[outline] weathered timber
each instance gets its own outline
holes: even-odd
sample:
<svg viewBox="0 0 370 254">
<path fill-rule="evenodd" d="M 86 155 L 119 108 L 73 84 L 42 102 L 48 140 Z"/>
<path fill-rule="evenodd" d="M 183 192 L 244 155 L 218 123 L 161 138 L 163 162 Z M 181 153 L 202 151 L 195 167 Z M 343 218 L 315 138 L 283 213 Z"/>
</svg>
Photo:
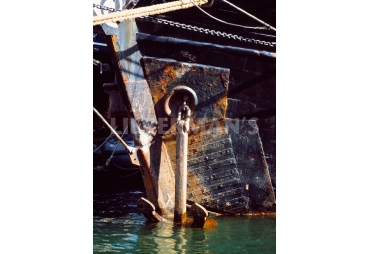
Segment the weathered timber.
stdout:
<svg viewBox="0 0 370 254">
<path fill-rule="evenodd" d="M 151 168 L 151 161 L 154 157 L 150 155 L 152 149 L 150 149 L 151 143 L 157 132 L 157 119 L 155 114 L 150 92 L 146 79 L 144 77 L 142 68 L 140 64 L 141 55 L 136 42 L 136 36 L 137 29 L 135 20 L 125 20 L 118 25 L 118 34 L 107 35 L 107 43 L 108 47 L 116 74 L 116 80 L 120 94 L 124 102 L 124 109 L 127 115 L 130 119 L 130 126 L 131 132 L 134 136 L 135 144 L 139 147 L 138 156 L 140 162 L 143 179 L 149 200 L 153 203 L 159 213 L 164 214 L 168 214 L 173 207 L 173 202 L 168 202 L 169 197 L 174 193 L 174 185 L 166 183 L 170 180 L 171 175 L 170 168 L 165 165 L 161 166 L 161 172 L 168 172 L 164 174 L 169 178 L 164 177 L 158 178 L 159 173 Z M 160 152 L 163 156 L 163 152 Z"/>
</svg>

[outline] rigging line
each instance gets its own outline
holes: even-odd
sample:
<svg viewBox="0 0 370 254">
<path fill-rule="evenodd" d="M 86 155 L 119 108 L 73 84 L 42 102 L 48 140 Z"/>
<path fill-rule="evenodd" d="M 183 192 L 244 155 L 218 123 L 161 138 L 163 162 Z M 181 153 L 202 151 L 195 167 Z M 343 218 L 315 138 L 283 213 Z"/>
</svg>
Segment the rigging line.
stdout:
<svg viewBox="0 0 370 254">
<path fill-rule="evenodd" d="M 106 160 L 106 165 L 107 167 L 109 163 L 113 156 L 115 152 L 118 147 L 118 145 L 121 143 L 119 142 L 118 141 L 111 155 L 107 161 Z M 124 131 L 121 136 L 121 140 L 123 137 L 123 136 L 127 129 L 127 125 Z"/>
<path fill-rule="evenodd" d="M 112 162 L 113 166 L 114 166 L 119 169 L 126 170 L 134 170 L 141 169 L 139 167 L 131 168 L 127 168 L 118 166 L 116 163 Z"/>
<path fill-rule="evenodd" d="M 133 148 L 130 149 L 130 148 L 122 139 L 117 133 L 104 118 L 93 106 L 93 110 L 105 124 L 115 135 L 117 138 L 125 147 L 129 152 L 131 154 L 132 154 Z"/>
<path fill-rule="evenodd" d="M 254 16 L 240 8 L 235 5 L 231 3 L 226 0 L 220 0 L 228 4 L 238 10 L 252 18 L 268 27 L 273 30 L 276 31 L 276 28 L 275 28 L 263 21 Z"/>
<path fill-rule="evenodd" d="M 134 175 L 140 172 L 141 171 L 139 168 L 139 170 L 133 173 L 121 176 L 122 178 L 125 177 L 129 177 Z"/>
<path fill-rule="evenodd" d="M 244 26 L 240 25 L 227 22 L 217 18 L 211 15 L 205 11 L 195 3 L 194 2 L 193 0 L 190 0 L 194 5 L 195 6 L 204 13 L 210 17 L 220 22 L 230 25 L 244 28 L 251 29 L 258 29 L 265 30 L 268 28 L 266 27 L 252 27 Z"/>
<path fill-rule="evenodd" d="M 120 10 L 116 9 L 102 6 L 94 4 L 93 3 L 93 8 L 96 8 L 94 7 L 101 9 L 108 10 L 112 12 L 123 12 Z M 241 26 L 241 27 L 249 29 L 263 30 L 267 30 L 269 28 L 265 27 L 257 27 Z M 230 23 L 224 22 L 226 21 L 219 20 L 216 18 L 207 13 L 206 14 L 210 16 L 212 17 L 210 18 L 214 18 L 221 22 L 232 25 L 239 26 L 241 25 L 239 25 Z M 140 19 L 152 18 L 154 19 L 167 21 L 163 19 L 159 19 L 151 17 L 147 15 L 148 16 L 143 16 L 137 17 Z M 96 44 L 99 44 L 95 42 L 93 42 Z M 105 44 L 104 44 L 105 46 L 107 45 Z M 194 4 L 193 2 L 193 4 L 192 7 Z"/>
<path fill-rule="evenodd" d="M 93 153 L 94 153 L 105 144 L 108 139 L 113 135 L 115 135 L 111 132 L 110 134 L 102 144 L 93 151 Z M 115 130 L 117 127 L 116 125 Z"/>
<path fill-rule="evenodd" d="M 151 15 L 164 13 L 177 10 L 189 8 L 193 6 L 193 0 L 182 0 L 181 1 L 177 1 L 165 3 L 142 7 L 135 9 L 131 9 L 120 12 L 113 12 L 108 14 L 96 16 L 93 17 L 93 26 L 109 22 L 114 22 L 118 21 L 121 22 L 126 19 L 131 19 Z M 195 1 L 200 4 L 204 4 L 207 3 L 207 0 L 194 0 Z"/>
</svg>

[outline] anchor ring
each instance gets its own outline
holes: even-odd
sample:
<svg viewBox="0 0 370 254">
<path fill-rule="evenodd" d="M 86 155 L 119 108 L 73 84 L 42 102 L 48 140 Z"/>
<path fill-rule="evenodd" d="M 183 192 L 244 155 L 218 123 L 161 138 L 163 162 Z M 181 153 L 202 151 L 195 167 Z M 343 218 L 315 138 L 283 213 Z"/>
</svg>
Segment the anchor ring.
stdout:
<svg viewBox="0 0 370 254">
<path fill-rule="evenodd" d="M 195 107 L 198 103 L 198 99 L 196 94 L 194 90 L 189 87 L 185 86 L 176 86 L 169 94 L 166 99 L 164 104 L 164 108 L 165 112 L 168 116 L 170 116 L 172 111 L 171 110 L 169 106 L 169 103 L 172 96 L 176 93 L 181 92 L 185 92 L 190 95 L 191 95 L 192 101 L 191 105 L 189 105 L 192 112 L 193 112 Z"/>
</svg>

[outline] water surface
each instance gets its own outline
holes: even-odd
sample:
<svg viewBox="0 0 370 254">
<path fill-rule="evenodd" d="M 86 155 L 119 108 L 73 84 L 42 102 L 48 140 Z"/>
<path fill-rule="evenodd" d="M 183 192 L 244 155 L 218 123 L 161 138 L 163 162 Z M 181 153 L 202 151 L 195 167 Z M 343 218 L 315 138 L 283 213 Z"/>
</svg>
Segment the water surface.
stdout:
<svg viewBox="0 0 370 254">
<path fill-rule="evenodd" d="M 234 217 L 213 217 L 218 221 L 218 226 L 213 230 L 209 230 L 190 228 L 183 228 L 175 226 L 171 222 L 147 223 L 145 217 L 136 210 L 136 202 L 141 196 L 145 197 L 144 191 L 125 191 L 121 192 L 98 194 L 94 194 L 93 243 L 93 247 L 94 253 L 108 253 L 112 252 L 119 253 L 191 253 L 254 253 L 259 254 L 276 253 L 276 218 L 267 216 L 263 217 L 248 217 L 244 216 Z"/>
</svg>

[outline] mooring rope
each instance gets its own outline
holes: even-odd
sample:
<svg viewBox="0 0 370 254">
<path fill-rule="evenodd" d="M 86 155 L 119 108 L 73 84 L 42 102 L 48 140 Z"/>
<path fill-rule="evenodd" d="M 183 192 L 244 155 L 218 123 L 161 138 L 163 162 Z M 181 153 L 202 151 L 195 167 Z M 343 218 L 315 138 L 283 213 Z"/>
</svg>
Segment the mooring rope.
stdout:
<svg viewBox="0 0 370 254">
<path fill-rule="evenodd" d="M 273 27 L 265 22 L 261 20 L 249 13 L 240 8 L 235 5 L 231 3 L 226 0 L 220 0 L 228 4 L 234 8 L 238 10 L 252 18 L 257 21 L 263 24 L 269 28 L 275 31 L 276 31 L 276 28 Z"/>
<path fill-rule="evenodd" d="M 190 0 L 194 5 L 195 6 L 201 11 L 205 14 L 213 19 L 214 19 L 222 23 L 238 27 L 250 29 L 259 29 L 264 30 L 262 29 L 267 29 L 267 27 L 255 27 L 245 26 L 237 24 L 227 22 L 223 20 L 217 18 L 213 16 L 212 15 L 205 11 L 195 3 L 194 4 L 194 0 Z"/>
<path fill-rule="evenodd" d="M 112 135 L 115 135 L 111 132 L 110 134 L 101 145 L 96 148 L 93 152 L 94 153 L 104 145 Z M 115 130 L 117 127 L 116 125 Z"/>
<path fill-rule="evenodd" d="M 143 7 L 138 8 L 136 9 L 132 9 L 119 12 L 115 12 L 104 15 L 98 16 L 93 16 L 93 26 L 109 22 L 113 22 L 120 21 L 127 19 L 131 19 L 146 16 L 164 13 L 182 9 L 186 9 L 194 6 L 191 0 L 180 0 L 178 1 L 172 2 Z M 205 4 L 209 0 L 192 0 L 198 5 Z"/>
</svg>

